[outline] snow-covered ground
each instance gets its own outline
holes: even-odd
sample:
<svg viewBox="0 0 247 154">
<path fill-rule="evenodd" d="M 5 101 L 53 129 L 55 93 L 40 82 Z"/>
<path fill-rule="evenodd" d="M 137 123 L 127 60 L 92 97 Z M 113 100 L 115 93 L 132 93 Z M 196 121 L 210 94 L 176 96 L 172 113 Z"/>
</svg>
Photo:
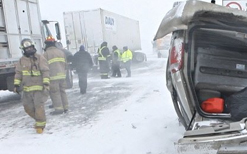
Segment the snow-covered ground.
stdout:
<svg viewBox="0 0 247 154">
<path fill-rule="evenodd" d="M 47 126 L 43 134 L 36 134 L 33 128 L 34 121 L 24 112 L 23 108 L 16 95 L 6 92 L 0 92 L 0 117 L 0 153 L 3 154 L 96 154 L 176 154 L 174 143 L 181 137 L 184 131 L 183 127 L 179 125 L 171 100 L 170 95 L 165 85 L 165 73 L 166 59 L 157 59 L 156 55 L 150 56 L 149 54 L 147 62 L 132 65 L 132 78 L 113 78 L 106 80 L 101 80 L 98 76 L 90 77 L 88 83 L 88 90 L 86 95 L 80 95 L 77 81 L 75 75 L 74 88 L 67 90 L 68 97 L 70 104 L 70 113 L 57 116 L 48 115 L 52 110 L 47 107 L 51 103 L 50 99 L 46 104 L 47 122 Z M 127 73 L 122 70 L 123 76 Z"/>
</svg>

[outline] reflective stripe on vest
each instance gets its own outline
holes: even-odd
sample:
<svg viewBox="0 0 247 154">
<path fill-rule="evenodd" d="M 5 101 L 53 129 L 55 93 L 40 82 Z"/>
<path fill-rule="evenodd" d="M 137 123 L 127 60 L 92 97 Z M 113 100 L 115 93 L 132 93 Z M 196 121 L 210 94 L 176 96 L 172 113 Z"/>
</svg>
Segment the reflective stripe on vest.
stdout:
<svg viewBox="0 0 247 154">
<path fill-rule="evenodd" d="M 49 60 L 48 63 L 51 64 L 55 62 L 65 62 L 65 58 L 53 58 Z"/>
<path fill-rule="evenodd" d="M 22 70 L 22 75 L 25 76 L 32 76 L 30 75 L 35 76 L 40 76 L 41 74 L 41 72 L 39 71 L 33 71 L 35 70 L 31 71 L 24 70 L 23 72 Z"/>
<path fill-rule="evenodd" d="M 115 54 L 115 51 L 118 55 L 118 58 L 121 56 L 120 51 L 119 49 L 118 49 L 114 51 Z"/>
<path fill-rule="evenodd" d="M 18 79 L 14 79 L 14 85 L 18 85 L 19 86 L 21 82 L 22 81 Z"/>
<path fill-rule="evenodd" d="M 36 91 L 42 91 L 43 90 L 43 86 L 36 85 L 34 86 L 25 86 L 23 87 L 23 91 L 27 92 Z"/>
<path fill-rule="evenodd" d="M 104 47 L 100 48 L 98 53 L 99 53 L 98 61 L 99 60 L 106 60 L 106 59 L 103 55 L 101 51 L 105 48 L 106 48 L 106 46 L 102 46 Z"/>
</svg>

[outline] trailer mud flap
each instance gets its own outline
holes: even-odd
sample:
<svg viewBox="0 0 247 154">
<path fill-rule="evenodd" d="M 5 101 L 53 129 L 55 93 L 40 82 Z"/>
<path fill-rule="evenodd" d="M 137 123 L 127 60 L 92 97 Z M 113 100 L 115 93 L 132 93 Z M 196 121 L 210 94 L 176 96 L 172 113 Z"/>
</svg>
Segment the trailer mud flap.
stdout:
<svg viewBox="0 0 247 154">
<path fill-rule="evenodd" d="M 221 146 L 220 142 L 213 142 L 209 143 L 198 143 L 188 144 L 190 143 L 182 144 L 175 144 L 175 146 L 177 149 L 178 154 L 215 154 L 247 154 L 247 145 L 245 141 L 245 143 L 237 144 L 222 144 Z"/>
</svg>

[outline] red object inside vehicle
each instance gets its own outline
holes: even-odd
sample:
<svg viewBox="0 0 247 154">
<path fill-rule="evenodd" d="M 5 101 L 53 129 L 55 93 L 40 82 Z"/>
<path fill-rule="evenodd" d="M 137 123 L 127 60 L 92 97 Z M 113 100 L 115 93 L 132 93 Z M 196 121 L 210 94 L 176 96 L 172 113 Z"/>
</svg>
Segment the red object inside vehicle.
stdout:
<svg viewBox="0 0 247 154">
<path fill-rule="evenodd" d="M 203 111 L 210 113 L 222 113 L 224 109 L 224 100 L 221 98 L 211 98 L 207 99 L 208 100 L 202 102 L 201 107 Z"/>
</svg>

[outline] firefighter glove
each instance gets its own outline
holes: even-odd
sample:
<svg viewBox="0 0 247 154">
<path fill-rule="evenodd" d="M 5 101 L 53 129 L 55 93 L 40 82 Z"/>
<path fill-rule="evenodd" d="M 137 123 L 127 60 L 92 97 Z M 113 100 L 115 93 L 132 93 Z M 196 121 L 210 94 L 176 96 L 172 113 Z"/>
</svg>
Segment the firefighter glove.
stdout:
<svg viewBox="0 0 247 154">
<path fill-rule="evenodd" d="M 21 91 L 20 86 L 16 85 L 15 85 L 14 89 L 14 93 L 15 93 L 19 94 Z"/>
<path fill-rule="evenodd" d="M 50 90 L 49 85 L 45 84 L 43 86 L 43 90 L 47 92 Z"/>
</svg>

